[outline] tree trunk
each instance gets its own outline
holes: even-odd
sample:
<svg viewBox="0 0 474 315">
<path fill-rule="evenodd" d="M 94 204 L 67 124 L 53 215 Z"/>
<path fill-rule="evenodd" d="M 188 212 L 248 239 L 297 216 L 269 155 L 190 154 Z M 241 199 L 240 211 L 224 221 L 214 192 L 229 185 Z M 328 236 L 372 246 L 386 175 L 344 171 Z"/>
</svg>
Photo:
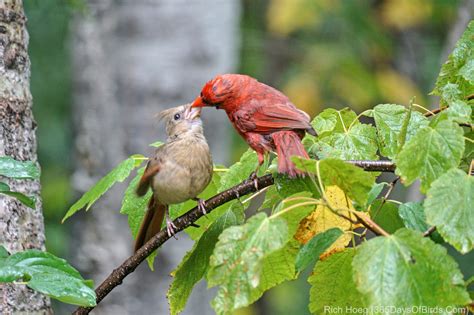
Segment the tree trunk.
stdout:
<svg viewBox="0 0 474 315">
<path fill-rule="evenodd" d="M 28 41 L 28 34 L 26 28 L 26 21 L 21 0 L 0 0 L 0 156 L 8 156 L 21 161 L 37 161 L 35 129 L 36 125 L 32 113 L 32 99 L 29 88 L 30 70 L 30 63 L 27 51 Z M 45 244 L 44 230 L 39 180 L 22 180 L 1 178 L 14 190 L 36 197 L 36 209 L 32 210 L 10 197 L 0 194 L 0 244 L 6 247 L 11 253 L 34 248 L 45 250 Z M 0 284 L 0 314 L 51 314 L 50 302 L 48 298 L 28 288 L 24 285 L 14 284 Z"/>
<path fill-rule="evenodd" d="M 155 120 L 154 114 L 166 108 L 192 101 L 204 83 L 216 74 L 233 71 L 237 59 L 237 38 L 239 14 L 239 3 L 235 1 L 213 1 L 209 0 L 179 1 L 173 0 L 151 1 L 91 1 L 86 14 L 76 17 L 73 27 L 74 93 L 74 115 L 76 131 L 76 168 L 73 178 L 73 184 L 76 190 L 82 193 L 121 160 L 134 153 L 151 154 L 154 150 L 147 145 L 157 140 L 165 140 L 164 127 Z M 71 218 L 74 223 L 74 261 L 82 272 L 100 282 L 132 252 L 132 242 L 125 218 L 118 213 L 124 187 L 111 191 L 91 212 Z M 165 314 L 169 312 L 166 294 L 170 281 L 169 273 L 175 268 L 192 243 L 181 233 L 178 241 L 171 242 L 161 250 L 155 264 L 155 272 L 150 272 L 144 264 L 105 299 L 96 310 L 96 314 Z M 224 113 L 205 111 L 204 122 L 215 162 L 224 162 L 228 159 L 229 143 L 228 123 Z M 188 303 L 188 314 L 213 314 L 208 303 L 210 296 L 202 283 Z"/>
</svg>

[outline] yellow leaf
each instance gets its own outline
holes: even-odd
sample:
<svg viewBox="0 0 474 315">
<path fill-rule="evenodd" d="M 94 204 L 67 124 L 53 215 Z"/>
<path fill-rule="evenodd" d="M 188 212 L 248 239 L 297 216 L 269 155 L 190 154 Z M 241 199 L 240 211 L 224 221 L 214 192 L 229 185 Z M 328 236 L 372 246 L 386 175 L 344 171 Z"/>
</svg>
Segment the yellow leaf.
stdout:
<svg viewBox="0 0 474 315">
<path fill-rule="evenodd" d="M 380 11 L 381 20 L 384 24 L 399 30 L 410 28 L 421 25 L 430 18 L 433 10 L 433 1 L 429 0 L 387 0 L 383 2 Z"/>
<path fill-rule="evenodd" d="M 361 226 L 359 225 L 355 225 L 346 219 L 341 217 L 334 213 L 327 207 L 320 205 L 307 217 L 301 221 L 298 229 L 295 235 L 295 239 L 304 244 L 310 240 L 315 235 L 332 228 L 338 228 L 345 232 L 354 230 L 356 228 Z M 332 208 L 338 211 L 338 213 L 350 218 L 355 221 L 356 219 L 353 213 L 349 211 L 355 211 L 352 205 L 352 202 L 338 186 L 328 186 L 325 191 L 326 197 Z M 329 254 L 343 250 L 352 238 L 350 233 L 345 233 L 320 256 L 326 256 Z"/>
</svg>

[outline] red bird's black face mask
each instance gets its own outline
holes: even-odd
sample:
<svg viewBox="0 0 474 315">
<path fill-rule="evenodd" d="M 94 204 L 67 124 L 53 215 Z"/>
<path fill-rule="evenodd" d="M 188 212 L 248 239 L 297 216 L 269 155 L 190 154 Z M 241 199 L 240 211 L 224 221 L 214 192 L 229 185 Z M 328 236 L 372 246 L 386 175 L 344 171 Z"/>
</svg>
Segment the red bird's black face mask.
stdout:
<svg viewBox="0 0 474 315">
<path fill-rule="evenodd" d="M 216 107 L 216 109 L 222 108 L 223 103 L 226 101 L 231 94 L 232 90 L 232 85 L 230 81 L 225 79 L 219 76 L 206 83 L 203 88 L 199 97 L 194 100 L 192 107 L 203 107 L 207 106 L 212 107 Z"/>
</svg>

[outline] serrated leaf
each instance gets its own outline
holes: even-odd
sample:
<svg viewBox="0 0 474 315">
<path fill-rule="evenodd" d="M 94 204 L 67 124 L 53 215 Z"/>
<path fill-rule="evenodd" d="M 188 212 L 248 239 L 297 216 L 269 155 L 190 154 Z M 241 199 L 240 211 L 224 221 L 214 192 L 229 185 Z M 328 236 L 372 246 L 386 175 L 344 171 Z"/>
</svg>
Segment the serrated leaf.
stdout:
<svg viewBox="0 0 474 315">
<path fill-rule="evenodd" d="M 448 255 L 445 248 L 434 243 L 429 239 L 424 237 L 418 232 L 403 228 L 399 230 L 394 234 L 387 237 L 376 237 L 362 244 L 358 249 L 353 261 L 354 279 L 358 290 L 366 297 L 368 302 L 367 307 L 383 307 L 409 308 L 415 305 L 422 305 L 426 307 L 443 307 L 464 305 L 470 302 L 463 280 L 463 276 L 459 270 L 457 263 Z"/>
<path fill-rule="evenodd" d="M 399 206 L 399 215 L 403 222 L 406 227 L 420 232 L 424 232 L 430 227 L 426 222 L 425 214 L 424 212 L 423 205 L 419 202 L 408 202 Z"/>
<path fill-rule="evenodd" d="M 4 157 L 0 157 L 0 176 L 3 176 L 11 178 L 22 179 L 40 179 L 40 171 L 35 162 L 29 161 L 20 161 L 16 160 L 11 157 L 7 156 L 2 156 Z"/>
<path fill-rule="evenodd" d="M 251 289 L 258 287 L 260 280 L 261 262 L 264 257 L 281 248 L 288 241 L 288 229 L 285 220 L 281 218 L 270 219 L 265 213 L 260 212 L 249 219 L 245 225 L 231 227 L 227 229 L 219 236 L 219 240 L 215 247 L 214 252 L 210 259 L 210 269 L 207 276 L 209 286 L 221 285 L 215 298 L 212 303 L 213 307 L 218 314 L 226 313 L 246 305 L 250 302 Z"/>
<path fill-rule="evenodd" d="M 251 304 L 262 296 L 264 292 L 284 281 L 292 280 L 296 278 L 295 263 L 295 258 L 299 247 L 296 241 L 291 239 L 283 248 L 272 253 L 264 258 L 262 262 L 262 268 L 260 278 L 260 282 L 257 288 L 251 289 L 250 298 L 247 304 Z"/>
<path fill-rule="evenodd" d="M 465 148 L 461 162 L 459 167 L 468 173 L 472 160 L 474 160 L 474 131 L 470 131 L 465 134 Z"/>
<path fill-rule="evenodd" d="M 230 188 L 240 183 L 248 178 L 252 172 L 256 170 L 258 163 L 257 155 L 252 149 L 248 149 L 241 157 L 239 161 L 230 167 L 229 170 L 222 175 L 218 192 L 221 192 Z"/>
<path fill-rule="evenodd" d="M 272 209 L 283 199 L 279 194 L 275 185 L 271 185 L 266 191 L 265 194 L 265 198 L 260 208 L 263 209 Z"/>
<path fill-rule="evenodd" d="M 318 205 L 312 213 L 300 222 L 298 229 L 295 235 L 295 239 L 299 241 L 300 243 L 305 244 L 316 235 L 333 228 L 338 228 L 345 232 L 350 231 L 358 227 L 347 220 L 334 213 L 331 209 L 322 205 Z M 338 186 L 327 186 L 325 193 L 327 200 L 333 209 L 344 216 L 355 219 L 355 218 L 352 212 L 355 211 L 350 200 Z M 338 238 L 324 253 L 327 254 L 336 251 L 342 251 L 351 239 L 351 235 L 348 233 Z"/>
<path fill-rule="evenodd" d="M 346 308 L 362 309 L 365 305 L 363 301 L 363 297 L 357 290 L 353 278 L 352 263 L 355 253 L 355 249 L 347 249 L 341 252 L 337 253 L 325 259 L 317 262 L 312 275 L 307 279 L 311 286 L 310 293 L 310 300 L 309 309 L 312 314 L 327 314 L 329 310 L 333 309 L 335 313 L 341 308 L 343 314 Z"/>
<path fill-rule="evenodd" d="M 474 246 L 474 178 L 459 169 L 452 169 L 437 179 L 432 185 L 428 192 L 424 205 L 427 221 L 430 224 L 436 226 L 437 230 L 443 238 L 455 247 L 459 251 L 463 253 L 469 252 Z"/>
<path fill-rule="evenodd" d="M 91 280 L 84 280 L 77 270 L 72 267 L 66 260 L 57 257 L 49 253 L 36 250 L 26 250 L 28 251 L 19 252 L 7 257 L 0 258 L 0 282 L 10 282 L 21 279 L 31 288 L 39 292 L 66 303 L 84 306 L 96 306 L 96 296 L 91 284 Z M 2 253 L 7 251 L 2 247 Z"/>
<path fill-rule="evenodd" d="M 371 190 L 375 180 L 373 176 L 367 172 L 365 172 L 360 168 L 340 160 L 334 159 L 327 159 L 318 161 L 314 160 L 308 160 L 298 157 L 293 157 L 292 160 L 299 169 L 308 172 L 318 175 L 317 167 L 319 163 L 319 171 L 322 181 L 325 186 L 335 185 L 342 189 L 350 198 L 355 200 L 358 204 L 365 204 L 368 199 L 368 195 Z"/>
<path fill-rule="evenodd" d="M 338 132 L 341 133 L 345 132 L 354 121 L 357 117 L 356 113 L 348 108 L 345 108 L 340 111 L 330 108 L 324 110 L 319 114 L 315 117 L 311 123 L 318 135 L 318 137 L 324 137 L 334 132 Z"/>
<path fill-rule="evenodd" d="M 408 110 L 404 106 L 392 104 L 383 104 L 373 107 L 375 108 L 371 111 L 376 124 L 377 133 L 377 137 L 380 149 L 380 153 L 385 156 L 393 159 L 398 152 L 400 145 L 400 141 L 399 137 L 401 132 L 403 123 L 408 114 Z M 405 143 L 418 131 L 419 127 L 420 128 L 428 125 L 429 121 L 421 114 L 417 112 L 412 112 L 408 123 Z"/>
<path fill-rule="evenodd" d="M 123 182 L 130 174 L 132 170 L 140 165 L 143 160 L 142 156 L 136 155 L 130 157 L 122 162 L 110 172 L 105 176 L 103 177 L 93 186 L 75 203 L 71 206 L 62 220 L 63 222 L 75 213 L 85 207 L 85 210 L 88 211 L 93 204 L 106 192 L 117 182 Z"/>
<path fill-rule="evenodd" d="M 312 263 L 319 260 L 319 256 L 323 254 L 343 233 L 339 228 L 332 228 L 316 235 L 312 239 L 302 246 L 297 255 L 295 265 L 297 272 L 301 272 Z"/>
<path fill-rule="evenodd" d="M 179 265 L 173 272 L 174 278 L 167 295 L 169 301 L 171 314 L 179 314 L 184 308 L 193 288 L 198 281 L 202 279 L 206 272 L 209 266 L 209 260 L 219 236 L 227 227 L 243 223 L 241 215 L 243 209 L 236 212 L 232 209 L 228 209 L 224 214 L 211 224 L 198 241 L 194 245 L 192 249 L 188 252 Z M 239 203 L 234 203 L 234 207 L 244 207 Z"/>
<path fill-rule="evenodd" d="M 319 193 L 316 188 L 312 179 L 308 176 L 303 178 L 299 177 L 295 178 L 290 178 L 284 174 L 280 174 L 276 173 L 274 176 L 274 185 L 278 193 L 281 198 L 286 198 L 294 194 L 306 191 L 313 195 L 313 197 L 319 197 Z"/>
<path fill-rule="evenodd" d="M 318 138 L 318 141 L 311 147 L 311 152 L 317 155 L 320 159 L 335 158 L 345 160 L 378 160 L 377 147 L 376 128 L 370 125 L 357 123 L 353 125 L 347 132 L 337 133 L 333 133 L 323 138 Z"/>
<path fill-rule="evenodd" d="M 397 205 L 386 201 L 383 205 L 381 200 L 377 200 L 371 205 L 369 213 L 371 218 L 383 229 L 389 233 L 393 233 L 404 226 L 403 222 L 399 215 Z"/>
<path fill-rule="evenodd" d="M 15 198 L 23 204 L 28 207 L 32 209 L 36 208 L 35 204 L 36 202 L 34 197 L 33 196 L 29 197 L 24 194 L 19 192 L 11 191 L 9 186 L 6 183 L 0 182 L 0 194 L 2 194 L 10 196 Z"/>
<path fill-rule="evenodd" d="M 464 100 L 466 96 L 470 95 L 474 93 L 474 64 L 473 60 L 474 56 L 474 43 L 473 39 L 474 33 L 474 21 L 471 21 L 468 25 L 466 30 L 458 41 L 453 51 L 446 62 L 442 67 L 438 77 L 432 94 L 441 96 L 442 103 L 446 104 L 447 102 L 442 90 L 447 84 L 457 84 L 462 96 L 458 98 Z"/>
<path fill-rule="evenodd" d="M 433 181 L 451 168 L 459 165 L 464 149 L 463 129 L 453 122 L 448 120 L 444 120 L 433 126 L 422 127 L 405 145 L 396 158 L 397 167 L 396 172 L 402 179 L 405 185 L 409 185 L 419 177 L 421 181 L 421 191 L 426 192 Z"/>
<path fill-rule="evenodd" d="M 140 179 L 143 174 L 145 168 L 143 167 L 137 171 L 137 175 L 134 177 L 125 191 L 122 202 L 120 213 L 127 215 L 128 224 L 132 235 L 135 240 L 142 222 L 146 212 L 148 203 L 152 195 L 151 189 L 147 192 L 145 196 L 140 197 L 136 194 L 136 190 Z"/>
</svg>

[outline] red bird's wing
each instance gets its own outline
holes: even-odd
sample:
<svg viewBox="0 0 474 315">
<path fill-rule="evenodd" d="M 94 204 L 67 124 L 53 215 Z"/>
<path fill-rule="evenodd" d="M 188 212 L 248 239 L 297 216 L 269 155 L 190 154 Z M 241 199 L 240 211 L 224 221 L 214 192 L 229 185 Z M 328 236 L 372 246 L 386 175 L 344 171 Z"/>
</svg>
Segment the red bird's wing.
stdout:
<svg viewBox="0 0 474 315">
<path fill-rule="evenodd" d="M 263 106 L 257 109 L 251 117 L 252 122 L 256 125 L 253 131 L 265 133 L 283 130 L 287 130 L 300 129 L 304 130 L 311 128 L 309 116 L 304 112 L 288 104 L 275 104 L 271 106 Z"/>
</svg>

